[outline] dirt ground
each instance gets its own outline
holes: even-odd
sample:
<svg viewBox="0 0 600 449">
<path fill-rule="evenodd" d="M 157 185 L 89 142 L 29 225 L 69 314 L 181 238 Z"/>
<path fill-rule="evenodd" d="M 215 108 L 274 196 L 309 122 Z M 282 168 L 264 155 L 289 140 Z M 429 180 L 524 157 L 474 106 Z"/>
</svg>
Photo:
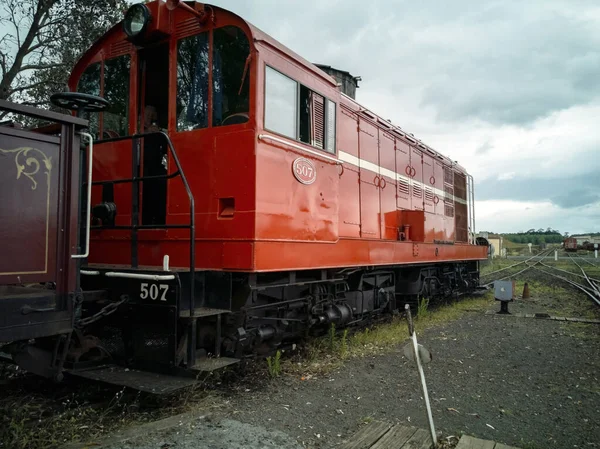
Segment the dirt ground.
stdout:
<svg viewBox="0 0 600 449">
<path fill-rule="evenodd" d="M 196 418 L 198 419 L 185 420 L 178 425 L 163 431 L 139 436 L 123 442 L 119 441 L 102 446 L 102 449 L 224 449 L 302 449 L 301 445 L 290 436 L 280 431 L 240 422 L 240 421 L 223 418 L 214 419 L 210 418 Z"/>
<path fill-rule="evenodd" d="M 425 369 L 437 429 L 447 436 L 465 433 L 511 445 L 529 448 L 545 448 L 600 447 L 600 429 L 596 419 L 600 412 L 600 326 L 535 319 L 469 313 L 457 321 L 425 331 L 418 340 L 433 352 L 433 360 Z M 414 364 L 404 358 L 400 347 L 389 354 L 350 360 L 340 369 L 326 376 L 303 381 L 296 377 L 287 377 L 258 390 L 241 389 L 232 398 L 232 414 L 239 420 L 284 431 L 310 447 L 330 447 L 350 437 L 361 423 L 372 419 L 409 423 L 426 429 L 425 409 Z M 527 311 L 526 304 L 512 308 Z"/>
</svg>

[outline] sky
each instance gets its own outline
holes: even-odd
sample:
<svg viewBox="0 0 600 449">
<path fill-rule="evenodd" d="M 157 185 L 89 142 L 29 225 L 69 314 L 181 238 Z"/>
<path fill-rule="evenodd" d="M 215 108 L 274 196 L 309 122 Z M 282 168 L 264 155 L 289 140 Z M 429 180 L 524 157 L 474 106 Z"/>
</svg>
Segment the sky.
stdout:
<svg viewBox="0 0 600 449">
<path fill-rule="evenodd" d="M 476 229 L 497 232 L 515 232 L 548 227 L 569 233 L 600 232 L 600 3 L 596 0 L 530 0 L 526 2 L 509 0 L 473 0 L 434 1 L 372 0 L 368 2 L 352 0 L 213 0 L 214 4 L 235 12 L 310 61 L 333 66 L 362 77 L 356 100 L 411 133 L 441 153 L 455 159 L 475 177 Z"/>
</svg>

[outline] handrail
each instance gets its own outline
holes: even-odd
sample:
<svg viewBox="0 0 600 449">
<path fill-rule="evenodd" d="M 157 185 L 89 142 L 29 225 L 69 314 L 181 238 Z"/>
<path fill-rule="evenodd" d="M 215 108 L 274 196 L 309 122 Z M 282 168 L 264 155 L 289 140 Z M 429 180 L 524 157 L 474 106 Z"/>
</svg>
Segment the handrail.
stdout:
<svg viewBox="0 0 600 449">
<path fill-rule="evenodd" d="M 474 180 L 473 175 L 467 174 L 467 179 L 469 188 L 467 193 L 468 195 L 468 202 L 470 206 L 469 209 L 469 225 L 472 229 L 471 230 L 473 237 L 474 242 L 476 233 L 475 210 L 475 201 L 474 184 Z"/>
<path fill-rule="evenodd" d="M 189 308 L 191 317 L 195 308 L 195 208 L 195 204 L 193 195 L 187 179 L 182 168 L 180 161 L 171 140 L 168 134 L 163 131 L 156 131 L 154 132 L 135 134 L 128 136 L 122 136 L 103 140 L 96 143 L 109 143 L 130 140 L 136 140 L 150 136 L 161 135 L 165 138 L 170 152 L 173 157 L 177 170 L 173 174 L 144 177 L 133 177 L 129 179 L 123 179 L 112 181 L 99 181 L 92 183 L 95 185 L 114 183 L 123 183 L 127 182 L 136 183 L 142 182 L 147 180 L 162 179 L 170 179 L 180 175 L 189 200 L 190 208 L 190 221 L 189 225 L 137 225 L 127 226 L 101 227 L 104 229 L 127 229 L 131 230 L 146 229 L 190 228 L 190 288 L 189 286 L 190 299 Z"/>
<path fill-rule="evenodd" d="M 259 134 L 258 137 L 259 140 L 268 140 L 282 144 L 286 145 L 295 149 L 301 151 L 308 153 L 312 155 L 340 165 L 345 162 L 333 156 L 326 155 L 311 149 L 305 148 L 302 146 L 278 137 L 267 134 Z"/>
<path fill-rule="evenodd" d="M 168 175 L 157 175 L 127 178 L 115 179 L 116 180 L 95 181 L 91 184 L 94 185 L 118 184 L 125 183 L 129 183 L 143 181 L 165 179 L 171 179 L 176 177 L 180 174 L 178 170 Z"/>
<path fill-rule="evenodd" d="M 74 259 L 83 259 L 88 257 L 90 248 L 91 212 L 92 169 L 93 167 L 93 137 L 89 133 L 81 132 L 80 135 L 87 137 L 89 141 L 88 170 L 87 192 L 86 217 L 86 229 L 85 250 L 84 254 L 76 254 L 70 256 Z"/>
</svg>

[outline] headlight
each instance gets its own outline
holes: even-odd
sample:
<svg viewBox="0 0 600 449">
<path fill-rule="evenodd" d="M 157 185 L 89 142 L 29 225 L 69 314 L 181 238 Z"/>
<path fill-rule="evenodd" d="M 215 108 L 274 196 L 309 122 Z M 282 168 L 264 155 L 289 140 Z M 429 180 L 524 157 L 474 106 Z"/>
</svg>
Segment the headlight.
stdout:
<svg viewBox="0 0 600 449">
<path fill-rule="evenodd" d="M 130 38 L 141 34 L 145 30 L 150 19 L 150 13 L 147 7 L 142 4 L 135 4 L 129 8 L 125 15 L 123 23 L 124 31 Z"/>
</svg>

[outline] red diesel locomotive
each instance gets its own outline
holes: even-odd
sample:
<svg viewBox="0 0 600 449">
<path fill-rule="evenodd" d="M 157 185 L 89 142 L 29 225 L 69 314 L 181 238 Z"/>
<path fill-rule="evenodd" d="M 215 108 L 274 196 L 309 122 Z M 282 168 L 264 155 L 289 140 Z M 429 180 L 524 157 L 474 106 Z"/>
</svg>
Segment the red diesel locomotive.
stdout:
<svg viewBox="0 0 600 449">
<path fill-rule="evenodd" d="M 445 297 L 470 291 L 478 285 L 478 261 L 486 258 L 488 248 L 474 243 L 473 180 L 460 166 L 362 106 L 343 92 L 344 84 L 290 50 L 238 16 L 217 6 L 171 0 L 132 5 L 122 22 L 111 29 L 84 54 L 71 73 L 70 92 L 53 96 L 54 104 L 75 110 L 89 121 L 89 133 L 94 137 L 93 156 L 81 151 L 79 219 L 81 252 L 89 248 L 89 256 L 75 267 L 78 283 L 66 296 L 75 331 L 61 330 L 64 351 L 53 351 L 51 365 L 90 377 L 115 381 L 113 367 L 108 375 L 107 364 L 173 374 L 224 366 L 251 355 L 268 353 L 309 333 L 322 331 L 335 322 L 341 328 L 411 304 L 420 296 Z M 52 344 L 14 343 L 5 348 L 18 361 L 52 350 Z M 125 383 L 123 370 L 117 382 Z M 28 277 L 29 282 L 48 281 Z"/>
</svg>

